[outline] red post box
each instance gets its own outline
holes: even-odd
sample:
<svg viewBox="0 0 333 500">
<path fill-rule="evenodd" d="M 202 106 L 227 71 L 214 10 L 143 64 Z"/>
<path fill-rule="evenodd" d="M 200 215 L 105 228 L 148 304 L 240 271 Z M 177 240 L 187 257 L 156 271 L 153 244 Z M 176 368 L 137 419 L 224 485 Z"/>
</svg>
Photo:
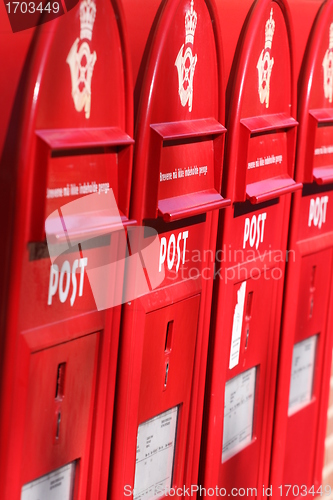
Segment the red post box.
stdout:
<svg viewBox="0 0 333 500">
<path fill-rule="evenodd" d="M 158 10 L 149 39 L 146 32 L 142 36 L 148 40 L 141 66 L 145 71 L 138 77 L 136 89 L 142 91 L 137 107 L 131 216 L 144 226 L 156 228 L 159 236 L 160 248 L 153 275 L 166 274 L 160 285 L 140 299 L 126 303 L 123 310 L 112 448 L 109 498 L 159 499 L 177 494 L 185 497 L 184 486 L 196 485 L 200 443 L 213 271 L 218 209 L 231 203 L 220 196 L 224 134 L 223 120 L 224 106 L 220 37 L 216 23 L 216 15 L 213 3 L 200 0 L 166 1 Z M 125 9 L 128 20 L 133 14 L 130 4 Z M 142 10 L 146 4 L 141 2 Z"/>
<path fill-rule="evenodd" d="M 289 243 L 289 252 L 293 252 L 293 258 L 288 262 L 279 366 L 271 473 L 271 482 L 275 486 L 276 496 L 286 497 L 288 493 L 286 485 L 290 484 L 293 496 L 316 495 L 326 495 L 330 492 L 321 485 L 332 353 L 332 322 L 333 300 L 332 290 L 333 222 L 332 191 L 333 187 L 332 148 L 332 128 L 333 118 L 331 65 L 333 32 L 333 1 L 323 4 L 316 19 L 306 50 L 299 81 L 298 115 L 300 124 L 297 148 L 296 177 L 304 186 L 302 192 L 295 194 L 292 207 Z"/>
<path fill-rule="evenodd" d="M 224 496 L 254 496 L 261 498 L 269 494 L 262 486 L 268 486 L 278 347 L 291 193 L 302 186 L 293 180 L 294 158 L 297 123 L 295 119 L 296 108 L 292 40 L 287 7 L 282 1 L 257 1 L 249 13 L 240 38 L 233 71 L 228 86 L 231 91 L 228 118 L 228 133 L 226 145 L 226 195 L 232 199 L 233 205 L 221 213 L 216 255 L 217 264 L 213 303 L 200 473 L 200 481 L 203 495 L 215 492 L 213 498 Z"/>
<path fill-rule="evenodd" d="M 71 12 L 35 30 L 22 73 L 2 151 L 0 170 L 2 224 L 1 267 L 1 402 L 0 497 L 13 500 L 106 498 L 120 317 L 120 307 L 98 311 L 88 277 L 101 256 L 118 255 L 119 224 L 128 224 L 132 146 L 132 86 L 121 10 L 117 2 L 82 0 Z M 97 205 L 89 206 L 87 199 L 107 200 L 112 191 L 117 204 L 118 219 Z M 7 37 L 7 57 L 11 58 L 11 44 L 15 44 L 16 34 Z M 11 72 L 2 83 L 2 95 L 11 84 Z M 80 211 L 70 209 L 79 202 Z"/>
</svg>

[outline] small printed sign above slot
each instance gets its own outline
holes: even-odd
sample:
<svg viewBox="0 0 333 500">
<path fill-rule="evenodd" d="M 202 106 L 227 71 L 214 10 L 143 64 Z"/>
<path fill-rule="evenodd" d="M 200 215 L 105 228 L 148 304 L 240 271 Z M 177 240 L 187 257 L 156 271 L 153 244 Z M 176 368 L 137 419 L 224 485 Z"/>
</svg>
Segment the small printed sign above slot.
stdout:
<svg viewBox="0 0 333 500">
<path fill-rule="evenodd" d="M 238 169 L 238 182 L 236 188 L 237 201 L 244 201 L 248 199 L 254 204 L 264 202 L 294 191 L 301 188 L 301 184 L 294 181 L 292 176 L 294 160 L 297 121 L 283 113 L 241 119 L 241 134 Z"/>
<path fill-rule="evenodd" d="M 304 163 L 304 183 L 310 183 L 315 182 L 320 185 L 327 184 L 333 182 L 333 109 L 326 108 L 314 109 L 310 110 L 307 117 L 308 121 L 307 139 L 306 141 Z"/>
<path fill-rule="evenodd" d="M 224 200 L 218 191 L 221 183 L 221 169 L 225 128 L 213 118 L 205 119 L 168 123 L 163 123 L 150 126 L 154 132 L 153 139 L 153 152 L 159 163 L 158 195 L 158 213 L 167 221 L 175 220 L 202 213 L 231 204 L 229 200 Z"/>
<path fill-rule="evenodd" d="M 109 209 L 116 211 L 122 224 L 126 224 L 128 220 L 124 213 L 128 212 L 127 207 L 123 202 L 124 196 L 120 188 L 125 184 L 130 172 L 129 154 L 125 153 L 134 142 L 129 136 L 117 127 L 108 128 L 43 130 L 38 130 L 36 134 L 38 138 L 39 160 L 36 173 L 41 182 L 45 182 L 45 196 L 40 189 L 37 219 L 42 219 L 39 226 L 44 227 L 45 220 L 54 213 L 58 219 L 58 210 L 63 210 L 66 205 L 88 195 L 98 195 L 102 197 L 112 191 L 112 198 L 116 206 Z M 88 202 L 85 210 L 81 210 L 75 223 L 75 214 L 71 213 L 71 224 L 78 234 L 84 230 L 82 214 L 92 227 L 95 223 L 99 225 L 102 218 L 104 227 L 108 225 L 105 216 L 104 203 L 92 203 Z M 91 232 L 98 234 L 98 226 Z M 115 225 L 110 219 L 110 227 Z"/>
<path fill-rule="evenodd" d="M 260 134 L 251 136 L 249 143 L 248 162 L 247 167 L 248 171 L 247 178 L 248 184 L 279 175 L 288 173 L 287 133 L 284 131 L 278 131 L 265 134 Z"/>
<path fill-rule="evenodd" d="M 333 122 L 323 126 L 319 126 L 317 130 L 315 144 L 313 164 L 313 177 L 315 182 L 321 185 L 333 182 Z"/>
</svg>

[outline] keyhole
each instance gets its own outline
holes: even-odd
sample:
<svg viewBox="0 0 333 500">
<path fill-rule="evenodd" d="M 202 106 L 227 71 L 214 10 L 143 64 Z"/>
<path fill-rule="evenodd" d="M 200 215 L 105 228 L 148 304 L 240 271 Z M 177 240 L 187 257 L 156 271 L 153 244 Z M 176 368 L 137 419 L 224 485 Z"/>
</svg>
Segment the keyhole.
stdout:
<svg viewBox="0 0 333 500">
<path fill-rule="evenodd" d="M 314 302 L 315 284 L 315 278 L 316 270 L 316 266 L 313 266 L 312 268 L 310 286 L 310 303 L 309 318 L 312 318 L 313 314 Z"/>
<path fill-rule="evenodd" d="M 57 399 L 62 399 L 64 395 L 64 387 L 65 375 L 66 363 L 61 363 L 58 365 L 57 374 L 56 386 L 55 397 Z"/>
<path fill-rule="evenodd" d="M 248 346 L 249 330 L 249 325 L 247 325 L 246 336 L 245 346 L 245 350 L 246 350 Z"/>
<path fill-rule="evenodd" d="M 57 421 L 56 438 L 58 441 L 59 437 L 60 429 L 61 417 L 61 413 L 60 411 L 58 412 Z"/>
<path fill-rule="evenodd" d="M 245 346 L 245 350 L 247 350 L 248 346 L 249 332 L 250 328 L 249 327 L 249 323 L 251 319 L 252 311 L 253 295 L 253 291 L 252 291 L 248 293 L 246 305 L 245 314 L 245 318 L 248 323 L 246 325 L 246 333 Z"/>
<path fill-rule="evenodd" d="M 169 360 L 166 365 L 165 375 L 164 388 L 166 388 L 167 384 L 168 377 L 169 367 Z"/>
</svg>

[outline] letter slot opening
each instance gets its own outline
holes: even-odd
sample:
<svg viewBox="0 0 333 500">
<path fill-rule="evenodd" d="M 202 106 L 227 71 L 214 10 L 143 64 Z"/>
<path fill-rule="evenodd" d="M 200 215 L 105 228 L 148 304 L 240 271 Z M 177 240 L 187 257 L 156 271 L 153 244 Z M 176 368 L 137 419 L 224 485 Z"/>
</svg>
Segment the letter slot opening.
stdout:
<svg viewBox="0 0 333 500">
<path fill-rule="evenodd" d="M 253 295 L 253 291 L 249 292 L 248 294 L 246 308 L 246 319 L 250 319 L 251 317 L 252 309 Z"/>
<path fill-rule="evenodd" d="M 165 352 L 167 353 L 171 352 L 172 346 L 173 329 L 174 321 L 172 320 L 173 321 L 169 321 L 167 325 L 165 343 Z"/>
<path fill-rule="evenodd" d="M 62 399 L 64 396 L 64 387 L 65 377 L 66 363 L 61 363 L 58 365 L 57 374 L 56 386 L 55 397 L 57 399 Z"/>
</svg>

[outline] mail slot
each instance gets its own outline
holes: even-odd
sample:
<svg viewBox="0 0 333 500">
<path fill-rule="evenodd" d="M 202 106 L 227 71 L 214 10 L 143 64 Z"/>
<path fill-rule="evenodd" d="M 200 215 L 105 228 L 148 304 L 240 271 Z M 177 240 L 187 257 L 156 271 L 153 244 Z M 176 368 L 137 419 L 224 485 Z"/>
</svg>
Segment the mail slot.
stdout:
<svg viewBox="0 0 333 500">
<path fill-rule="evenodd" d="M 162 9 L 156 4 L 147 4 L 157 12 L 149 38 L 146 31 L 138 38 L 148 40 L 141 63 L 135 60 L 136 52 L 132 52 L 133 67 L 141 66 L 136 85 L 136 95 L 141 97 L 134 105 L 137 110 L 133 175 L 133 190 L 130 213 L 148 234 L 151 227 L 158 233 L 159 245 L 157 257 L 147 253 L 142 255 L 149 289 L 142 297 L 124 304 L 121 333 L 115 414 L 112 441 L 109 498 L 158 499 L 173 495 L 175 491 L 197 482 L 213 273 L 218 211 L 231 202 L 221 196 L 222 163 L 225 129 L 223 125 L 224 102 L 220 36 L 217 28 L 214 4 L 200 0 L 166 1 Z M 136 8 L 132 2 L 125 2 L 124 6 L 128 27 L 133 25 Z M 146 237 L 144 233 L 132 248 L 138 251 Z M 127 272 L 128 283 L 136 283 L 137 276 Z M 147 268 L 152 261 L 156 262 L 154 267 Z"/>
<path fill-rule="evenodd" d="M 100 297 L 104 292 L 112 299 L 112 287 L 122 289 L 126 243 L 125 228 L 135 222 L 129 219 L 129 206 L 132 162 L 132 135 L 133 118 L 132 89 L 122 13 L 117 2 L 82 0 L 73 10 L 55 21 L 35 30 L 15 99 L 1 157 L 1 207 L 4 214 L 2 228 L 4 243 L 0 251 L 3 264 L 1 287 L 1 354 L 3 362 L 1 376 L 1 498 L 28 500 L 43 498 L 54 500 L 106 498 L 107 488 L 121 307 Z M 104 280 L 92 280 L 97 271 L 119 259 L 118 270 L 114 283 L 104 271 Z"/>
<path fill-rule="evenodd" d="M 305 490 L 319 494 L 321 489 L 325 492 L 322 482 L 322 474 L 332 353 L 332 309 L 333 210 L 331 203 L 333 184 L 332 151 L 333 137 L 333 121 L 331 65 L 333 26 L 333 5 L 330 1 L 322 6 L 315 20 L 306 49 L 302 68 L 299 78 L 298 118 L 300 123 L 296 159 L 296 179 L 304 183 L 303 190 L 295 194 L 292 207 L 289 243 L 289 251 L 292 258 L 288 261 L 283 315 L 275 417 L 271 475 L 272 485 L 290 484 L 295 485 L 296 496 L 300 496 Z"/>
<path fill-rule="evenodd" d="M 284 2 L 264 1 L 255 2 L 242 29 L 234 63 L 235 72 L 231 71 L 228 87 L 231 91 L 227 124 L 228 132 L 226 146 L 224 194 L 232 199 L 233 204 L 220 214 L 217 244 L 212 316 L 208 361 L 205 407 L 199 480 L 202 487 L 211 492 L 218 490 L 219 495 L 230 496 L 236 492 L 249 496 L 252 490 L 258 499 L 267 496 L 262 485 L 268 485 L 281 311 L 291 193 L 301 188 L 302 183 L 296 183 L 293 177 L 297 123 L 295 119 L 296 107 L 295 81 L 293 77 L 292 38 L 288 13 Z"/>
</svg>

